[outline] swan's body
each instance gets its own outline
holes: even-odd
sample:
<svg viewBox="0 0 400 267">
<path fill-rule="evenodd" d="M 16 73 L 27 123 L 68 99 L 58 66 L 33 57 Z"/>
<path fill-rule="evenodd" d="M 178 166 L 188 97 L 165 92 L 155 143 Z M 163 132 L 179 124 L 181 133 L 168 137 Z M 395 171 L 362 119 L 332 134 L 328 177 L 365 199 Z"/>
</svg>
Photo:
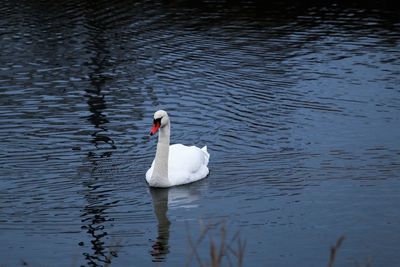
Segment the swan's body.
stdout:
<svg viewBox="0 0 400 267">
<path fill-rule="evenodd" d="M 200 148 L 193 146 L 187 146 L 179 144 L 170 145 L 170 123 L 168 115 L 165 111 L 159 110 L 154 115 L 154 124 L 150 134 L 153 135 L 159 130 L 159 134 L 156 155 L 154 160 L 150 168 L 146 174 L 146 181 L 153 187 L 168 187 L 185 184 L 197 181 L 207 176 L 209 172 L 208 165 L 210 155 L 207 151 L 207 147 Z"/>
<path fill-rule="evenodd" d="M 201 179 L 207 176 L 209 172 L 209 170 L 207 166 L 209 154 L 208 154 L 206 146 L 201 149 L 197 147 L 193 146 L 185 146 L 181 144 L 175 144 L 169 146 L 168 169 L 168 184 L 160 183 L 159 179 L 152 179 L 152 175 L 154 170 L 155 160 L 153 161 L 152 165 L 146 174 L 146 179 L 150 186 L 159 187 L 166 187 L 185 184 L 193 182 Z"/>
</svg>

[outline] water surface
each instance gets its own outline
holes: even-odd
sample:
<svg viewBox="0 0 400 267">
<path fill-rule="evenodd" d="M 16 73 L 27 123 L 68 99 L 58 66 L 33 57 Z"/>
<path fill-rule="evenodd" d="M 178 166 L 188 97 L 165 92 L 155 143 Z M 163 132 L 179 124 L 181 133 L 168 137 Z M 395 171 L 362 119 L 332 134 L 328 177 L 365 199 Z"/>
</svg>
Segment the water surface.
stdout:
<svg viewBox="0 0 400 267">
<path fill-rule="evenodd" d="M 246 242 L 244 266 L 326 266 L 330 248 L 342 234 L 346 236 L 337 258 L 337 266 L 352 266 L 369 262 L 374 266 L 394 266 L 399 263 L 400 141 L 400 17 L 397 8 L 372 4 L 302 4 L 290 2 L 265 5 L 249 2 L 234 4 L 212 1 L 200 4 L 185 1 L 160 3 L 119 1 L 63 1 L 56 3 L 45 1 L 1 2 L 0 7 L 0 185 L 0 266 L 18 266 L 26 262 L 32 266 L 103 266 L 110 262 L 112 266 L 185 266 L 190 256 L 189 236 L 196 238 L 204 225 L 224 223 L 229 240 L 237 230 Z M 154 156 L 157 139 L 148 137 L 154 111 L 160 108 L 168 110 L 172 121 L 172 142 L 208 147 L 211 155 L 210 176 L 201 182 L 168 190 L 149 190 L 144 175 Z M 208 259 L 208 239 L 197 247 L 204 260 Z M 218 239 L 218 226 L 209 233 Z"/>
</svg>

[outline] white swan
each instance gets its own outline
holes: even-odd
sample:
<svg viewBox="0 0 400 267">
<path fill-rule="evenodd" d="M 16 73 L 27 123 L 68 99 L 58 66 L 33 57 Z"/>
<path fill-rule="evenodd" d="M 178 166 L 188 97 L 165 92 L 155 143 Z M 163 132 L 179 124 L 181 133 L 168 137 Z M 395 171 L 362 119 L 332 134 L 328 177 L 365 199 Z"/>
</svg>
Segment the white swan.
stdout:
<svg viewBox="0 0 400 267">
<path fill-rule="evenodd" d="M 209 172 L 208 165 L 210 155 L 207 151 L 207 147 L 200 148 L 193 146 L 185 146 L 181 144 L 175 144 L 170 146 L 170 121 L 167 112 L 160 110 L 155 112 L 153 126 L 150 132 L 150 135 L 154 135 L 159 129 L 159 134 L 157 148 L 155 158 L 150 168 L 146 174 L 146 180 L 151 187 L 168 187 L 185 184 L 197 181 L 207 176 Z"/>
</svg>

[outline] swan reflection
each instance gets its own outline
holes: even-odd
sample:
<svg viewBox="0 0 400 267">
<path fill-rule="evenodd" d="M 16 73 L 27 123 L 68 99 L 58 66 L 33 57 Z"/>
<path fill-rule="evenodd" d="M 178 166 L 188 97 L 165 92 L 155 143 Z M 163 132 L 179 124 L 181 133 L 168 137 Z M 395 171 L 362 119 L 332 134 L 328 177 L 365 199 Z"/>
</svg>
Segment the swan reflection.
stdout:
<svg viewBox="0 0 400 267">
<path fill-rule="evenodd" d="M 158 233 L 157 237 L 152 246 L 152 249 L 150 253 L 153 257 L 153 261 L 164 261 L 165 257 L 169 252 L 169 232 L 170 222 L 167 216 L 168 204 L 168 193 L 169 189 L 160 189 L 150 188 L 150 191 L 153 203 L 154 211 L 157 219 L 158 225 Z"/>
<path fill-rule="evenodd" d="M 162 262 L 166 260 L 166 257 L 170 250 L 169 244 L 170 232 L 170 226 L 172 222 L 168 219 L 167 213 L 168 209 L 190 208 L 194 208 L 198 207 L 197 200 L 200 199 L 202 190 L 206 189 L 206 179 L 192 184 L 178 187 L 166 188 L 154 188 L 150 187 L 149 191 L 152 199 L 154 211 L 157 219 L 157 238 L 152 244 L 150 252 L 153 262 Z"/>
</svg>

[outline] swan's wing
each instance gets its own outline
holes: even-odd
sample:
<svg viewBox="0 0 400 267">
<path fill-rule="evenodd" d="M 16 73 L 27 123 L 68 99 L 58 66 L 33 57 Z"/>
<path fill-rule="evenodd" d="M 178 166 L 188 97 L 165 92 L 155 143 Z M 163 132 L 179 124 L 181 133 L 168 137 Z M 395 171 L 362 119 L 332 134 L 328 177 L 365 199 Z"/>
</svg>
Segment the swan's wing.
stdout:
<svg viewBox="0 0 400 267">
<path fill-rule="evenodd" d="M 185 146 L 180 144 L 170 145 L 169 158 L 169 180 L 175 184 L 181 184 L 195 181 L 205 177 L 208 173 L 208 167 L 207 167 L 209 156 L 208 152 L 204 151 L 204 150 L 194 146 Z"/>
<path fill-rule="evenodd" d="M 207 154 L 199 148 L 194 146 L 185 146 L 180 144 L 170 145 L 169 160 L 169 168 L 174 169 L 179 169 L 183 170 L 184 169 L 191 172 L 196 172 L 202 165 L 207 165 L 208 161 L 208 152 Z"/>
</svg>

